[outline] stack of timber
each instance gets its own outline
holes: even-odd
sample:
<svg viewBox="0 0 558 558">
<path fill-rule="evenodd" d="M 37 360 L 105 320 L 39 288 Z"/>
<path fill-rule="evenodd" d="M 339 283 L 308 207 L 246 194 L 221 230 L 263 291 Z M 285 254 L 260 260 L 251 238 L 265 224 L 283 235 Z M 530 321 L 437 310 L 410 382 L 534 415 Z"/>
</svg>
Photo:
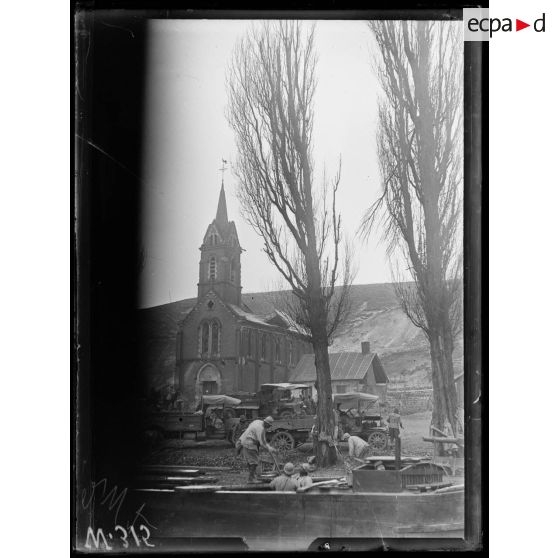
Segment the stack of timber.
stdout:
<svg viewBox="0 0 558 558">
<path fill-rule="evenodd" d="M 214 476 L 209 476 L 199 469 L 169 466 L 150 466 L 148 467 L 142 467 L 135 477 L 134 482 L 134 487 L 142 489 L 173 489 L 177 486 L 207 485 L 216 483 L 219 479 Z"/>
</svg>

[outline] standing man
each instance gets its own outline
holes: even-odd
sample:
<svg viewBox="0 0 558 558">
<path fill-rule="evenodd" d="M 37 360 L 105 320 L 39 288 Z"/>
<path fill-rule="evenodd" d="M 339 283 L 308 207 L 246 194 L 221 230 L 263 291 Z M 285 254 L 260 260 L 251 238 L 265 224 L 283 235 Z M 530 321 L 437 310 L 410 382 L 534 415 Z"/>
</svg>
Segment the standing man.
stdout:
<svg viewBox="0 0 558 558">
<path fill-rule="evenodd" d="M 388 416 L 389 437 L 391 446 L 395 445 L 395 441 L 400 435 L 400 428 L 403 428 L 398 408 L 394 408 L 393 412 Z"/>
<path fill-rule="evenodd" d="M 256 471 L 259 459 L 259 451 L 261 447 L 265 447 L 270 453 L 275 453 L 277 450 L 267 443 L 265 435 L 266 432 L 272 424 L 274 419 L 270 416 L 263 420 L 257 419 L 251 422 L 250 424 L 240 437 L 239 441 L 242 448 L 242 453 L 247 463 L 249 472 L 248 483 L 254 483 Z"/>
</svg>

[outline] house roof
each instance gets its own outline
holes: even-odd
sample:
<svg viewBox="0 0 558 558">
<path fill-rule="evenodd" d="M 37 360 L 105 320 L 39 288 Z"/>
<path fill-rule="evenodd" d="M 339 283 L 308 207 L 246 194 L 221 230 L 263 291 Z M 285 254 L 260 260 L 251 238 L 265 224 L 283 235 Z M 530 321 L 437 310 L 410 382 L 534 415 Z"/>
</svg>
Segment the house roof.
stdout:
<svg viewBox="0 0 558 558">
<path fill-rule="evenodd" d="M 331 376 L 332 381 L 347 380 L 362 380 L 371 371 L 374 375 L 376 383 L 386 383 L 389 381 L 381 363 L 376 353 L 371 353 L 365 354 L 358 352 L 341 352 L 339 353 L 331 353 L 329 356 Z M 304 354 L 301 358 L 294 371 L 290 379 L 294 382 L 307 382 L 316 380 L 316 374 L 314 354 Z"/>
</svg>

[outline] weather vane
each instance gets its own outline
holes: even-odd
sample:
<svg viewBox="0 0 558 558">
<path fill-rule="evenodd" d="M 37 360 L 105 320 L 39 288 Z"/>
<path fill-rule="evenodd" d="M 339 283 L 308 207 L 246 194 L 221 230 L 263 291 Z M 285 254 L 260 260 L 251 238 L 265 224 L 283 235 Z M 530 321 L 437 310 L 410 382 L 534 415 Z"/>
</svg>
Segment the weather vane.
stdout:
<svg viewBox="0 0 558 558">
<path fill-rule="evenodd" d="M 227 166 L 228 162 L 224 159 L 222 159 L 222 166 L 219 170 L 221 171 L 222 175 L 222 185 L 224 182 L 224 173 L 226 169 L 227 171 Z"/>
</svg>

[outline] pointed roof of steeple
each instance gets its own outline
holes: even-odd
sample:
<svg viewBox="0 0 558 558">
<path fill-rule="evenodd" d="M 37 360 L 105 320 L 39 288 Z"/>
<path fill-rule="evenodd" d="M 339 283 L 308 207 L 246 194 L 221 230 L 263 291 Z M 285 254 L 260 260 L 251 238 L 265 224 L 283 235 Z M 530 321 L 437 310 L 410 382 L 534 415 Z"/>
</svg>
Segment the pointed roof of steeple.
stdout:
<svg viewBox="0 0 558 558">
<path fill-rule="evenodd" d="M 229 224 L 224 186 L 224 183 L 222 182 L 215 221 L 220 230 L 226 230 Z"/>
</svg>

